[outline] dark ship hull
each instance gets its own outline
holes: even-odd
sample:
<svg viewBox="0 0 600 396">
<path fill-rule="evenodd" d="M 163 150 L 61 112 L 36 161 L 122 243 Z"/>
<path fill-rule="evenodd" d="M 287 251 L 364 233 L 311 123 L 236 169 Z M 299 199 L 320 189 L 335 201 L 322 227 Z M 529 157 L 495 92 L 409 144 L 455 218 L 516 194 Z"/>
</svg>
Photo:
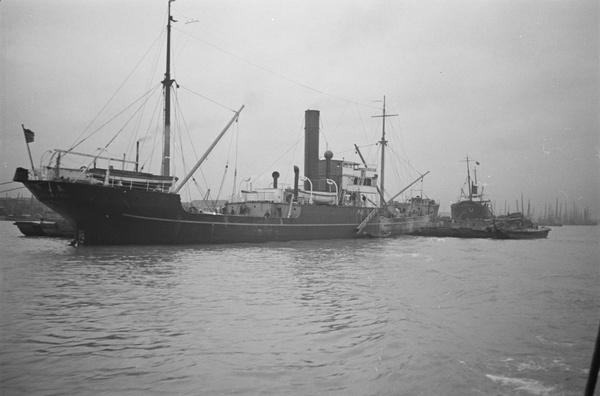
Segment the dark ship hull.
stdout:
<svg viewBox="0 0 600 396">
<path fill-rule="evenodd" d="M 418 229 L 414 232 L 414 236 L 424 236 L 442 238 L 495 238 L 493 228 L 458 227 L 444 226 L 431 226 Z"/>
<path fill-rule="evenodd" d="M 485 219 L 492 218 L 493 215 L 489 207 L 487 202 L 483 201 L 481 202 L 466 200 L 468 201 L 461 201 L 451 205 L 451 215 L 452 219 L 458 221 L 462 220 L 475 219 Z"/>
<path fill-rule="evenodd" d="M 258 211 L 274 213 L 268 217 L 234 214 L 194 213 L 183 210 L 179 195 L 166 193 L 79 183 L 52 181 L 19 180 L 42 202 L 70 221 L 77 231 L 77 241 L 87 245 L 150 244 L 203 244 L 281 241 L 390 236 L 409 234 L 417 228 L 422 227 L 430 220 L 430 216 L 395 217 L 389 212 L 375 215 L 359 233 L 358 228 L 374 209 L 328 205 L 302 205 L 294 203 L 254 202 L 248 203 Z M 235 203 L 224 208 L 224 212 L 236 211 Z"/>
</svg>

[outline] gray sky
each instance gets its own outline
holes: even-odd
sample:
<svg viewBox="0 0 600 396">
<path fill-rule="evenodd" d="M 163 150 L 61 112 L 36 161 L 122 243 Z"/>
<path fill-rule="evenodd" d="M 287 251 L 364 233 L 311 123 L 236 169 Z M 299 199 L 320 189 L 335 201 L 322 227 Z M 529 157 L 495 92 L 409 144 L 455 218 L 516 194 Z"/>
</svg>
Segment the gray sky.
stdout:
<svg viewBox="0 0 600 396">
<path fill-rule="evenodd" d="M 221 195 L 231 194 L 236 135 L 238 139 L 237 186 L 244 177 L 254 177 L 254 187 L 268 186 L 272 170 L 280 171 L 284 183 L 291 183 L 293 164 L 303 167 L 303 119 L 306 108 L 320 110 L 323 131 L 320 152 L 331 149 L 335 157 L 358 161 L 352 145 L 359 144 L 370 162 L 378 161 L 376 142 L 382 121 L 371 117 L 381 112 L 381 98 L 386 95 L 389 113 L 399 115 L 386 121 L 391 150 L 403 158 L 397 173 L 401 180 L 386 182 L 392 195 L 421 172 L 432 171 L 425 179 L 424 194 L 441 202 L 443 212 L 457 199 L 466 174 L 464 159 L 467 155 L 479 161 L 478 176 L 499 212 L 507 203 L 514 212 L 522 194 L 541 214 L 545 203 L 554 204 L 556 198 L 600 214 L 600 128 L 599 7 L 597 1 L 466 0 L 462 1 L 265 1 L 218 1 L 178 0 L 172 4 L 175 23 L 173 29 L 173 76 L 180 85 L 177 98 L 187 126 L 176 144 L 194 157 L 188 143 L 192 140 L 198 157 L 233 115 L 230 110 L 246 106 L 233 133 L 228 134 L 197 177 L 198 183 L 211 182 L 213 198 L 221 182 L 224 164 L 217 159 L 230 157 L 230 170 Z M 161 80 L 165 62 L 160 47 L 166 20 L 167 1 L 151 0 L 5 0 L 0 3 L 1 76 L 0 83 L 2 165 L 0 182 L 10 181 L 17 166 L 30 167 L 20 124 L 36 132 L 36 141 L 30 145 L 36 166 L 44 150 L 71 147 L 148 51 L 138 70 L 143 77 L 135 81 L 133 75 L 87 133 L 96 128 Z M 121 127 L 119 123 L 102 130 L 79 146 L 77 151 L 91 151 L 106 144 Z M 145 135 L 140 131 L 134 139 L 119 135 L 108 151 L 114 155 L 133 154 L 127 146 Z M 156 134 L 145 138 L 142 157 L 150 156 Z M 173 166 L 180 179 L 185 174 L 182 163 Z M 159 173 L 156 162 L 144 169 Z M 189 157 L 187 169 L 196 161 Z M 200 195 L 192 190 L 192 199 Z"/>
</svg>

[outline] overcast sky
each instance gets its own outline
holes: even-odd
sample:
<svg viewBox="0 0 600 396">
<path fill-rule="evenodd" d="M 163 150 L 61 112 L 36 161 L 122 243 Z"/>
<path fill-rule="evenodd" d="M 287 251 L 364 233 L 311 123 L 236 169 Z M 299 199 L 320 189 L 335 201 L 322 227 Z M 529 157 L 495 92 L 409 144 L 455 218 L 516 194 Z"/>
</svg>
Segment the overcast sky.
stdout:
<svg viewBox="0 0 600 396">
<path fill-rule="evenodd" d="M 480 162 L 477 176 L 499 212 L 507 205 L 515 212 L 517 199 L 531 200 L 538 215 L 557 199 L 600 214 L 600 116 L 599 1 L 462 0 L 458 1 L 354 1 L 350 0 L 254 1 L 178 0 L 171 5 L 176 22 L 173 26 L 173 76 L 178 82 L 177 113 L 183 113 L 184 134 L 174 145 L 193 153 L 188 142 L 192 141 L 198 157 L 233 115 L 230 110 L 246 105 L 236 126 L 202 168 L 197 182 L 213 182 L 212 197 L 218 191 L 225 165 L 216 159 L 229 158 L 229 174 L 221 195 L 231 194 L 233 169 L 237 166 L 237 186 L 246 176 L 254 179 L 253 187 L 268 186 L 272 170 L 280 171 L 283 183 L 292 183 L 292 165 L 303 167 L 303 119 L 305 109 L 321 110 L 321 153 L 330 148 L 335 158 L 359 161 L 352 145 L 361 145 L 369 162 L 377 162 L 379 147 L 374 145 L 381 130 L 381 101 L 385 94 L 389 113 L 399 115 L 386 119 L 391 158 L 402 157 L 398 172 L 388 169 L 388 175 L 402 178 L 386 184 L 392 195 L 420 173 L 431 172 L 424 180 L 424 194 L 441 202 L 443 212 L 457 199 L 467 172 L 463 161 L 467 155 Z M 168 2 L 161 0 L 5 0 L 0 3 L 1 77 L 0 81 L 1 183 L 11 180 L 16 167 L 30 167 L 20 124 L 36 132 L 36 141 L 30 145 L 36 166 L 44 150 L 70 147 L 94 121 L 86 135 L 161 81 L 164 68 L 163 42 Z M 117 124 L 97 133 L 76 148 L 88 152 L 103 146 L 120 130 Z M 133 155 L 127 145 L 146 135 L 140 132 L 132 139 L 119 135 L 107 151 L 116 156 Z M 137 82 L 131 77 L 100 117 L 96 116 L 134 69 L 143 76 Z M 151 144 L 156 135 L 145 138 L 142 158 L 161 148 Z M 172 168 L 180 178 L 184 176 L 184 165 L 176 163 Z M 159 166 L 148 164 L 146 170 L 159 173 Z M 146 114 L 151 114 L 157 106 L 153 101 Z M 11 192 L 29 196 L 24 189 Z M 7 183 L 0 190 L 19 186 Z M 189 169 L 196 160 L 187 159 Z"/>
</svg>

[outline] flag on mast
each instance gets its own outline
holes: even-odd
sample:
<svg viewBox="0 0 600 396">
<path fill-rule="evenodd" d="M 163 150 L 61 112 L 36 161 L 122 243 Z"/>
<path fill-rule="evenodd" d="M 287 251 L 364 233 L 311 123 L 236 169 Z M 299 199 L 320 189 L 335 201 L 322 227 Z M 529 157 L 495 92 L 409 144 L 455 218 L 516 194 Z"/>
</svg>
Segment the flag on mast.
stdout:
<svg viewBox="0 0 600 396">
<path fill-rule="evenodd" d="M 25 139 L 28 153 L 31 165 L 31 167 L 34 175 L 35 177 L 36 173 L 31 153 L 29 145 L 29 143 L 33 142 L 34 140 L 35 133 L 34 132 L 30 130 L 25 128 L 23 124 L 22 123 L 22 128 L 24 132 Z"/>
<path fill-rule="evenodd" d="M 34 141 L 35 133 L 29 129 L 24 128 L 24 126 L 23 125 L 23 129 L 25 137 L 26 143 L 30 143 Z"/>
</svg>

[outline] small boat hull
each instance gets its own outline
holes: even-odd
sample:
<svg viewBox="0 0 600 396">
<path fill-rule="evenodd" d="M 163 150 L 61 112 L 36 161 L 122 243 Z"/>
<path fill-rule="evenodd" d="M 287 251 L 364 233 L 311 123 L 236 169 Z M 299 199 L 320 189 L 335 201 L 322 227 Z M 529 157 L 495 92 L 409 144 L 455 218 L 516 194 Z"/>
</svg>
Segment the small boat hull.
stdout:
<svg viewBox="0 0 600 396">
<path fill-rule="evenodd" d="M 45 236 L 41 226 L 40 222 L 20 221 L 16 221 L 18 222 L 12 223 L 17 226 L 23 235 L 28 236 Z"/>
<path fill-rule="evenodd" d="M 547 237 L 551 229 L 547 227 L 538 227 L 540 228 L 522 229 L 502 229 L 500 228 L 495 231 L 496 239 L 542 239 Z"/>
<path fill-rule="evenodd" d="M 47 237 L 70 238 L 75 237 L 75 232 L 72 226 L 65 220 L 52 222 L 45 221 L 35 222 L 17 222 L 13 223 L 18 227 L 22 234 L 29 237 L 33 236 L 38 237 Z"/>
</svg>

